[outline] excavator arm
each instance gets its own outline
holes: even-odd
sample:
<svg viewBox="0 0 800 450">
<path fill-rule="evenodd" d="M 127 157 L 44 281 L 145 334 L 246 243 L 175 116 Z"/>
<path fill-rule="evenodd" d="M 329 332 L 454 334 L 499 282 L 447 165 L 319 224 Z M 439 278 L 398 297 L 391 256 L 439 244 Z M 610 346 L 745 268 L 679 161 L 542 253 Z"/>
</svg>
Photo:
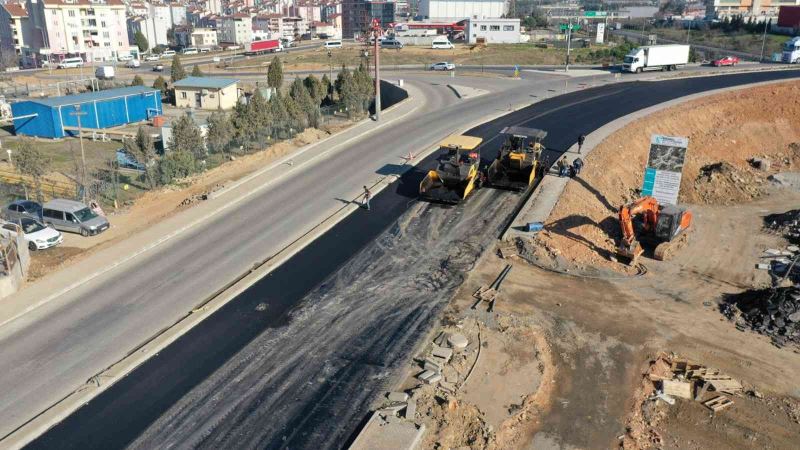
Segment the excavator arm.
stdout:
<svg viewBox="0 0 800 450">
<path fill-rule="evenodd" d="M 632 264 L 634 263 L 643 250 L 636 238 L 633 222 L 634 218 L 639 215 L 643 215 L 645 230 L 653 230 L 658 220 L 659 205 L 657 200 L 652 197 L 643 197 L 632 203 L 621 207 L 619 213 L 619 218 L 622 234 L 622 241 L 618 248 L 618 253 L 622 256 L 629 258 Z"/>
</svg>

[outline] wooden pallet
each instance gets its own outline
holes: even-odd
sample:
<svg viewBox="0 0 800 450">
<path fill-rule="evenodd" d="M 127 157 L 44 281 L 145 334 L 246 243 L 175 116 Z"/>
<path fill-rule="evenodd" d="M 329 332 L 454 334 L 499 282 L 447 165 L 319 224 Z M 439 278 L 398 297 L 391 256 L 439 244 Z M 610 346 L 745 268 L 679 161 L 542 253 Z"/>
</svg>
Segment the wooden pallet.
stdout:
<svg viewBox="0 0 800 450">
<path fill-rule="evenodd" d="M 727 397 L 723 395 L 712 398 L 713 399 L 703 402 L 703 405 L 715 412 L 717 412 L 732 405 L 734 402 Z"/>
</svg>

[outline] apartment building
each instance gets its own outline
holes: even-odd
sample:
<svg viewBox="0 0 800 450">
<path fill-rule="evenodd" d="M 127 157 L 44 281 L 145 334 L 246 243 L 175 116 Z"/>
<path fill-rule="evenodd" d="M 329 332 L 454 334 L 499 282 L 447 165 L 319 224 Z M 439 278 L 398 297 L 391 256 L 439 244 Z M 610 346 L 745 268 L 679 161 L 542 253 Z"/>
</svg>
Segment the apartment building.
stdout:
<svg viewBox="0 0 800 450">
<path fill-rule="evenodd" d="M 370 28 L 373 20 L 376 19 L 380 22 L 382 29 L 388 28 L 390 24 L 394 22 L 395 12 L 395 5 L 394 1 L 351 0 L 343 0 L 342 8 L 343 38 L 351 38 L 363 36 Z"/>
<path fill-rule="evenodd" d="M 59 60 L 69 56 L 79 56 L 88 61 L 110 61 L 120 56 L 130 54 L 131 47 L 128 40 L 126 17 L 126 8 L 122 0 L 27 0 L 26 8 L 29 14 L 32 39 L 30 47 L 40 60 Z"/>
<path fill-rule="evenodd" d="M 218 39 L 220 43 L 239 45 L 252 41 L 253 22 L 249 14 L 238 13 L 228 16 L 221 17 L 219 22 Z"/>
<path fill-rule="evenodd" d="M 29 25 L 29 18 L 28 13 L 25 8 L 18 4 L 14 3 L 9 3 L 4 5 L 0 5 L 0 45 L 3 52 L 12 52 L 19 56 L 23 56 L 23 50 L 31 43 L 31 29 Z"/>
<path fill-rule="evenodd" d="M 709 0 L 706 4 L 707 8 L 707 15 L 711 17 L 716 17 L 720 18 L 741 15 L 747 17 L 777 17 L 780 6 L 793 6 L 800 5 L 800 0 Z"/>
</svg>

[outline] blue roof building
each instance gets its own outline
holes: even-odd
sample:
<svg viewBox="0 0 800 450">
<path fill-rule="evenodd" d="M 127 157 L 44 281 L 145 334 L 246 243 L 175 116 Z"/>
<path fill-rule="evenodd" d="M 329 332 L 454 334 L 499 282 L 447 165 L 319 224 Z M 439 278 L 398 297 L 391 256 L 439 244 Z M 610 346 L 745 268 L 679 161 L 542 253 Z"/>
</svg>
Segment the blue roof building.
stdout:
<svg viewBox="0 0 800 450">
<path fill-rule="evenodd" d="M 35 99 L 12 103 L 13 122 L 16 134 L 50 138 L 59 138 L 76 134 L 79 114 L 82 129 L 105 129 L 150 119 L 163 113 L 160 91 L 152 88 L 139 86 L 121 88 L 66 96 Z"/>
</svg>

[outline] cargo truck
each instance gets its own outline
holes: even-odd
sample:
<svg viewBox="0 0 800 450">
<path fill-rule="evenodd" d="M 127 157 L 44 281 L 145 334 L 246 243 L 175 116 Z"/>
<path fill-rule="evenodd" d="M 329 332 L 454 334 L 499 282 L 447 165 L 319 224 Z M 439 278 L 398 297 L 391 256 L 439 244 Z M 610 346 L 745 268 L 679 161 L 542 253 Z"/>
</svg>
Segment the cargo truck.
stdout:
<svg viewBox="0 0 800 450">
<path fill-rule="evenodd" d="M 260 54 L 269 52 L 273 53 L 275 52 L 279 52 L 283 50 L 283 45 L 280 39 L 271 39 L 269 40 L 263 40 L 253 41 L 245 45 L 245 54 L 252 55 L 256 54 Z"/>
<path fill-rule="evenodd" d="M 623 72 L 640 73 L 645 70 L 676 70 L 678 66 L 688 64 L 690 45 L 669 44 L 671 45 L 662 45 L 644 46 L 633 49 L 624 57 L 623 64 Z"/>
<path fill-rule="evenodd" d="M 783 49 L 781 56 L 781 62 L 791 64 L 800 63 L 800 36 L 791 39 L 784 44 Z"/>
</svg>

